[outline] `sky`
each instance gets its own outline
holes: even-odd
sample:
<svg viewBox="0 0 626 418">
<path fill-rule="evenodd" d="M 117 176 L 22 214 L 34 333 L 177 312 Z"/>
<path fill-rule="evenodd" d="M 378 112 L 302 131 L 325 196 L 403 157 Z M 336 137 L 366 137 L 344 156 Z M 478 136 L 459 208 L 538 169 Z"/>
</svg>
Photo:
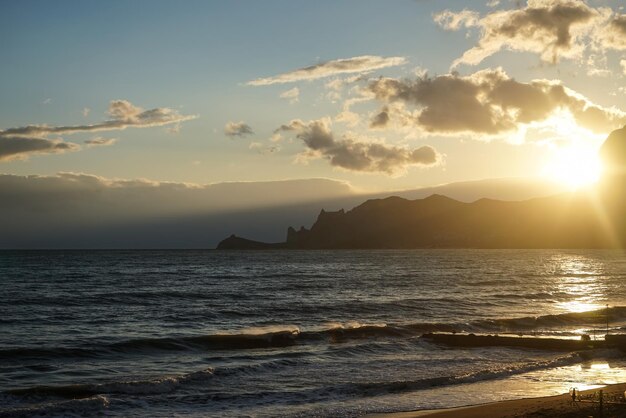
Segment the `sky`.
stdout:
<svg viewBox="0 0 626 418">
<path fill-rule="evenodd" d="M 281 240 L 287 226 L 311 225 L 320 210 L 349 209 L 366 199 L 396 195 L 413 198 L 440 191 L 467 202 L 483 197 L 514 201 L 580 187 L 598 180 L 602 167 L 597 151 L 611 131 L 626 125 L 626 10 L 622 0 L 487 0 L 473 1 L 431 0 L 294 2 L 290 1 L 41 1 L 0 2 L 0 208 L 0 248 L 210 247 L 232 232 L 256 239 Z"/>
<path fill-rule="evenodd" d="M 533 0 L 529 1 L 333 1 L 301 2 L 275 1 L 210 2 L 40 1 L 4 2 L 0 7 L 0 53 L 4 62 L 0 85 L 0 173 L 17 176 L 80 173 L 107 179 L 142 179 L 200 185 L 227 182 L 324 178 L 342 181 L 361 191 L 397 190 L 476 179 L 546 175 L 563 165 L 558 156 L 572 153 L 586 164 L 585 155 L 594 153 L 610 131 L 626 124 L 626 13 L 620 1 Z"/>
</svg>

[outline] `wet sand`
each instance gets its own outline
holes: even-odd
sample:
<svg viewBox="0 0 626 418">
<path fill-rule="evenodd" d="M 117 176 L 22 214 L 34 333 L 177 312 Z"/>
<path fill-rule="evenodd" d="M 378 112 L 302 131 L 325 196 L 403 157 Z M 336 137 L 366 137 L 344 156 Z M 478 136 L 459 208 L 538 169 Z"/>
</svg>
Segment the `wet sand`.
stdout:
<svg viewBox="0 0 626 418">
<path fill-rule="evenodd" d="M 600 417 L 599 405 L 588 403 L 573 403 L 569 394 L 562 395 L 505 401 L 464 407 L 435 410 L 428 410 L 383 414 L 368 415 L 367 418 L 410 418 L 415 417 L 426 418 L 456 418 L 460 417 L 467 418 L 509 417 L 564 418 L 587 417 Z M 619 405 L 604 404 L 603 417 L 626 417 L 626 403 Z M 615 397 L 623 395 L 626 388 L 626 382 L 601 388 L 606 396 Z M 601 389 L 581 391 L 582 396 L 596 392 Z"/>
</svg>

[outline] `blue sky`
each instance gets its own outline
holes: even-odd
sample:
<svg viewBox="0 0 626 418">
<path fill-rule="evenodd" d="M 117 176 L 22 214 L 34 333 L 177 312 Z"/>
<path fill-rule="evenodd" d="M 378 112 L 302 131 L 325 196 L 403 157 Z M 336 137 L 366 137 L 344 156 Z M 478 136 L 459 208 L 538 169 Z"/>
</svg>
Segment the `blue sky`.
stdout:
<svg viewBox="0 0 626 418">
<path fill-rule="evenodd" d="M 77 126 L 98 124 L 108 119 L 109 102 L 120 99 L 143 109 L 169 108 L 177 114 L 196 117 L 179 123 L 159 122 L 118 130 L 45 135 L 46 140 L 61 140 L 78 144 L 69 150 L 23 153 L 0 161 L 1 173 L 20 175 L 54 175 L 59 172 L 89 173 L 100 177 L 197 183 L 297 179 L 322 177 L 343 180 L 362 190 L 392 190 L 482 178 L 541 175 L 564 147 L 578 147 L 586 153 L 599 145 L 608 132 L 626 121 L 620 112 L 626 110 L 624 71 L 619 62 L 626 59 L 626 48 L 621 49 L 620 38 L 610 38 L 616 47 L 601 49 L 596 33 L 624 14 L 619 1 L 545 1 L 543 5 L 502 1 L 487 7 L 487 1 L 415 1 L 328 1 L 306 2 L 281 1 L 175 2 L 19 1 L 0 4 L 0 53 L 4 62 L 0 84 L 0 130 L 34 125 Z M 382 76 L 396 80 L 415 80 L 427 71 L 431 78 L 448 74 L 454 61 L 476 45 L 486 27 L 465 19 L 469 26 L 453 30 L 434 19 L 439 13 L 472 11 L 482 18 L 500 12 L 555 6 L 559 4 L 580 4 L 605 18 L 603 26 L 594 23 L 577 42 L 586 49 L 577 56 L 575 43 L 561 50 L 557 62 L 547 62 L 532 48 L 531 39 L 512 39 L 529 48 L 508 45 L 474 65 L 464 63 L 455 68 L 461 78 L 501 68 L 508 78 L 527 84 L 537 79 L 557 81 L 593 105 L 613 114 L 605 130 L 579 131 L 564 122 L 562 132 L 550 132 L 537 124 L 521 141 L 518 126 L 494 136 L 470 131 L 450 132 L 411 124 L 372 130 L 367 122 L 386 106 L 398 106 L 401 99 L 371 99 L 356 103 L 351 110 L 362 118 L 353 127 L 336 119 L 348 99 L 363 98 L 369 82 Z M 431 147 L 438 153 L 437 162 L 413 161 L 392 169 L 336 162 L 337 151 L 314 147 L 310 121 L 327 120 L 320 126 L 332 133 L 335 148 L 373 152 L 366 144 L 381 143 L 393 152 Z M 402 57 L 404 64 L 292 83 L 252 86 L 245 83 L 259 78 L 270 77 L 313 65 L 361 56 Z M 229 137 L 223 133 L 228 122 L 244 122 L 254 134 Z M 327 86 L 331 80 L 346 80 L 361 74 L 362 80 L 347 83 L 337 93 Z M 283 132 L 280 141 L 270 141 L 276 129 L 295 120 L 304 122 Z M 83 141 L 96 138 L 118 140 L 110 146 L 87 146 Z M 406 102 L 413 118 L 427 104 Z M 278 96 L 297 87 L 297 102 Z M 565 144 L 563 138 L 573 133 L 582 139 Z M 400 110 L 394 108 L 393 122 L 401 119 Z"/>
</svg>

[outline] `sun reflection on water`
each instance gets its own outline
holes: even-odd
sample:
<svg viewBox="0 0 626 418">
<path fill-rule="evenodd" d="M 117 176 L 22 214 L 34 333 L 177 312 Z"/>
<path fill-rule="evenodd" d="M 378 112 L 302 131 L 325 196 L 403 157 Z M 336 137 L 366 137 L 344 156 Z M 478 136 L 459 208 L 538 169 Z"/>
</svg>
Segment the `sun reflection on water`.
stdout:
<svg viewBox="0 0 626 418">
<path fill-rule="evenodd" d="M 596 260 L 576 255 L 571 255 L 563 254 L 556 259 L 555 274 L 557 279 L 556 283 L 556 289 L 558 293 L 565 296 L 563 300 L 559 301 L 557 305 L 560 310 L 571 313 L 577 313 L 602 309 L 607 301 L 607 293 L 608 289 L 603 277 L 604 269 L 604 265 Z"/>
<path fill-rule="evenodd" d="M 587 301 L 585 296 L 577 300 L 573 300 L 559 303 L 558 306 L 562 309 L 566 310 L 568 312 L 577 313 L 589 311 L 596 310 L 603 308 L 605 306 L 600 304 Z"/>
<path fill-rule="evenodd" d="M 620 383 L 626 381 L 626 369 L 624 369 L 623 364 L 619 365 L 616 367 L 606 362 L 599 363 L 585 364 L 574 366 L 573 370 L 575 375 L 570 383 L 581 390 L 592 389 L 604 385 Z"/>
</svg>

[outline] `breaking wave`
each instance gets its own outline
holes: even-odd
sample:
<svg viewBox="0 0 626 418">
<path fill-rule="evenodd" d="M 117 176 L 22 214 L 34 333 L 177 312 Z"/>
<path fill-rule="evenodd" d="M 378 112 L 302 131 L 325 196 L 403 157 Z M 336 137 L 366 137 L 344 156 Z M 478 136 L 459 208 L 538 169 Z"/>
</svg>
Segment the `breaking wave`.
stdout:
<svg viewBox="0 0 626 418">
<path fill-rule="evenodd" d="M 338 323 L 331 323 L 315 330 L 302 330 L 294 325 L 254 328 L 239 331 L 193 336 L 133 339 L 109 344 L 93 345 L 85 347 L 69 347 L 17 348 L 0 350 L 0 360 L 12 361 L 17 358 L 74 358 L 94 357 L 115 353 L 127 353 L 160 350 L 172 351 L 191 350 L 236 350 L 278 348 L 319 342 L 340 343 L 352 340 L 375 338 L 409 338 L 432 332 L 507 332 L 516 333 L 544 331 L 548 333 L 552 330 L 564 335 L 573 334 L 574 330 L 580 327 L 602 324 L 606 321 L 607 309 L 592 311 L 517 318 L 482 320 L 464 323 L 432 323 L 426 322 L 403 324 L 364 324 L 356 322 Z M 608 310 L 609 320 L 614 323 L 626 320 L 626 307 L 613 307 Z"/>
</svg>

